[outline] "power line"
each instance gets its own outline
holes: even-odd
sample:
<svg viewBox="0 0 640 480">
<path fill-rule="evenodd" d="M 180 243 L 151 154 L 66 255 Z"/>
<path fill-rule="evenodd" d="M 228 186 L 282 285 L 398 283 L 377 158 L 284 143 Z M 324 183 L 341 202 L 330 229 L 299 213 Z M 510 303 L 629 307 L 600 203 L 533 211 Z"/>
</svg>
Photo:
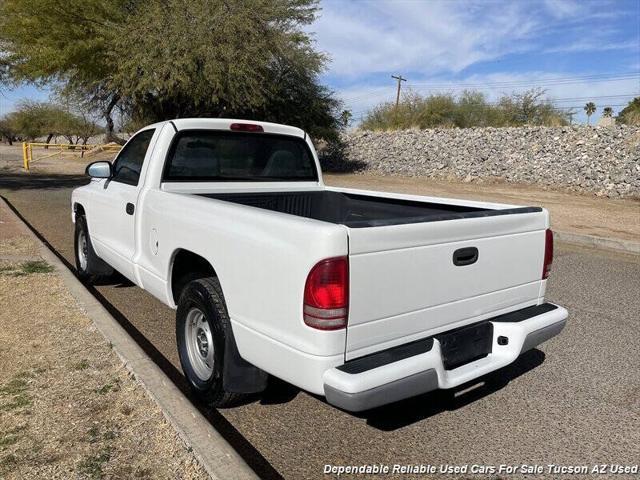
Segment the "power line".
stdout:
<svg viewBox="0 0 640 480">
<path fill-rule="evenodd" d="M 559 101 L 561 100 L 563 101 L 574 100 L 586 100 L 605 99 L 610 98 L 608 99 L 617 98 L 634 97 L 640 94 L 640 93 L 632 93 L 628 94 L 610 95 L 593 96 L 577 97 L 567 98 L 555 99 Z M 554 99 L 551 100 L 554 101 Z"/>
<path fill-rule="evenodd" d="M 591 100 L 611 99 L 622 98 L 633 98 L 640 95 L 640 91 L 639 93 L 634 93 L 614 95 L 587 96 L 581 97 L 574 97 L 552 98 L 547 99 L 548 102 L 553 103 L 557 103 L 570 101 Z M 497 101 L 488 101 L 483 103 L 476 102 L 477 104 L 482 105 L 487 104 L 492 105 L 496 105 L 500 103 Z M 472 104 L 472 102 L 468 102 L 467 104 Z"/>
<path fill-rule="evenodd" d="M 380 92 L 381 89 L 371 89 L 364 92 L 371 92 L 369 93 L 363 93 L 356 96 L 351 96 L 343 97 L 342 100 L 349 103 L 366 98 L 380 98 L 389 95 L 387 92 Z M 446 87 L 440 88 L 430 88 L 431 92 L 437 93 L 446 90 L 458 90 L 468 88 L 473 84 L 468 84 L 464 86 L 460 84 L 447 84 Z M 473 90 L 481 91 L 490 89 L 489 84 L 477 84 L 478 86 Z M 531 83 L 526 85 L 523 84 L 519 86 L 541 86 L 541 84 Z M 640 94 L 640 89 L 638 93 L 630 94 L 624 96 L 632 96 Z M 416 89 L 417 92 L 425 92 L 425 89 Z M 407 86 L 411 87 L 418 84 L 410 84 Z M 373 94 L 373 92 L 379 92 L 378 94 Z M 639 81 L 640 81 L 640 77 L 638 77 Z M 640 83 L 639 84 L 639 90 L 640 88 Z M 606 81 L 612 80 L 610 79 Z"/>
<path fill-rule="evenodd" d="M 413 83 L 409 86 L 441 87 L 454 86 L 464 88 L 478 86 L 494 86 L 498 87 L 503 86 L 521 86 L 545 84 L 560 84 L 581 83 L 585 81 L 595 82 L 624 80 L 636 78 L 640 79 L 640 72 L 632 72 L 621 74 L 604 74 L 581 76 L 555 77 L 547 78 L 541 78 L 533 80 L 518 80 L 485 82 L 437 82 Z"/>
<path fill-rule="evenodd" d="M 556 107 L 564 109 L 571 109 L 575 108 L 579 109 L 584 107 L 584 105 L 575 105 L 573 106 L 556 106 Z M 628 105 L 626 104 L 606 104 L 602 106 L 605 107 L 624 107 Z"/>
<path fill-rule="evenodd" d="M 538 85 L 542 83 L 551 84 L 556 82 L 569 83 L 581 83 L 588 80 L 602 82 L 625 80 L 629 80 L 637 77 L 640 81 L 640 72 L 628 72 L 630 73 L 610 74 L 604 74 L 563 77 L 555 77 L 541 78 L 534 80 L 509 80 L 489 82 L 424 82 L 410 83 L 408 86 L 442 88 L 464 88 L 478 86 L 482 87 L 503 86 L 521 86 Z M 368 96 L 371 93 L 386 89 L 388 87 L 374 87 L 363 91 L 354 96 L 347 96 L 345 99 L 359 98 Z"/>
<path fill-rule="evenodd" d="M 369 96 L 374 92 L 382 93 L 387 96 L 388 92 L 388 87 L 386 86 L 384 87 L 377 87 L 364 90 L 360 92 L 356 95 L 349 95 L 343 98 L 343 100 L 349 100 L 356 99 L 365 98 Z"/>
</svg>

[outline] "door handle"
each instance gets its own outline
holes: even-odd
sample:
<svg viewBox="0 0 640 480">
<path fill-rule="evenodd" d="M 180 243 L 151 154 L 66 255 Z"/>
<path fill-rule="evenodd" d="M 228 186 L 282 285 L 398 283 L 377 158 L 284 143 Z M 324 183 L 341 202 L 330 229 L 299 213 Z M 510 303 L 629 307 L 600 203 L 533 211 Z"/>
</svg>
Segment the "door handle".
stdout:
<svg viewBox="0 0 640 480">
<path fill-rule="evenodd" d="M 128 203 L 126 204 L 126 208 L 125 210 L 128 215 L 133 215 L 135 210 L 135 208 L 134 204 L 130 203 Z"/>
<path fill-rule="evenodd" d="M 453 254 L 453 261 L 454 265 L 459 266 L 463 266 L 470 265 L 474 263 L 478 260 L 479 253 L 477 247 L 466 247 L 456 250 Z"/>
</svg>

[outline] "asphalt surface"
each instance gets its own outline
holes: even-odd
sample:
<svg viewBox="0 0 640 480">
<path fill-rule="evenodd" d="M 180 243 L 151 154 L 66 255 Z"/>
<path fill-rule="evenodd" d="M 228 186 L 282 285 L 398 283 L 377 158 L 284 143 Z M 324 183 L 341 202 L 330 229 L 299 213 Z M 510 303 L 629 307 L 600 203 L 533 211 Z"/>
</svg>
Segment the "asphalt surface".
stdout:
<svg viewBox="0 0 640 480">
<path fill-rule="evenodd" d="M 558 244 L 546 299 L 565 306 L 571 314 L 564 333 L 521 357 L 516 363 L 488 377 L 484 386 L 457 397 L 451 392 L 436 392 L 358 415 L 339 411 L 318 398 L 280 381 L 272 381 L 266 393 L 245 405 L 228 410 L 208 411 L 208 418 L 264 478 L 322 478 L 324 465 L 401 464 L 557 465 L 640 464 L 640 258 Z M 73 230 L 69 210 L 71 188 L 87 180 L 71 176 L 19 176 L 0 175 L 0 193 L 62 258 L 73 264 Z M 95 287 L 96 295 L 179 387 L 184 387 L 176 353 L 174 333 L 174 312 L 138 288 L 125 281 Z M 549 475 L 545 478 L 559 478 L 563 475 Z"/>
</svg>

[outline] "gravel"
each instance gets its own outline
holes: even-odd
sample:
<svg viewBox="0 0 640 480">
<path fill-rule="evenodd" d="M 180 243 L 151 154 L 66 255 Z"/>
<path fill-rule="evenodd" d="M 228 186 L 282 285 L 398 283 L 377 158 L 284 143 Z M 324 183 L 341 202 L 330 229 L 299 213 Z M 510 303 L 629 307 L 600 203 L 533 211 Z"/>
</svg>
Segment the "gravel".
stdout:
<svg viewBox="0 0 640 480">
<path fill-rule="evenodd" d="M 640 128 L 620 125 L 612 127 L 531 127 L 407 130 L 390 132 L 380 132 L 357 130 L 342 135 L 345 146 L 341 156 L 324 150 L 321 161 L 329 170 L 366 172 L 386 175 L 423 176 L 468 182 L 503 181 L 517 183 L 534 184 L 610 197 L 640 197 Z"/>
</svg>

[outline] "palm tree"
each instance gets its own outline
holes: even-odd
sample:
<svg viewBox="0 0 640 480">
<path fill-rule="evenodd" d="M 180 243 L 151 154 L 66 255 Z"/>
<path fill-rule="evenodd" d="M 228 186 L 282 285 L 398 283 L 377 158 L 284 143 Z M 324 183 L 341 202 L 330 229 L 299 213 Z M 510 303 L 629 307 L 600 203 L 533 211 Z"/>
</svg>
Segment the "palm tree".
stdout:
<svg viewBox="0 0 640 480">
<path fill-rule="evenodd" d="M 584 109 L 587 115 L 588 119 L 588 126 L 590 123 L 590 116 L 596 111 L 596 107 L 595 103 L 591 102 L 589 102 L 585 104 Z"/>
<path fill-rule="evenodd" d="M 603 116 L 606 117 L 612 117 L 613 113 L 613 108 L 608 106 L 603 109 Z"/>
<path fill-rule="evenodd" d="M 353 116 L 351 111 L 349 110 L 343 110 L 340 115 L 340 121 L 341 123 L 344 128 L 348 127 L 349 124 Z"/>
</svg>

